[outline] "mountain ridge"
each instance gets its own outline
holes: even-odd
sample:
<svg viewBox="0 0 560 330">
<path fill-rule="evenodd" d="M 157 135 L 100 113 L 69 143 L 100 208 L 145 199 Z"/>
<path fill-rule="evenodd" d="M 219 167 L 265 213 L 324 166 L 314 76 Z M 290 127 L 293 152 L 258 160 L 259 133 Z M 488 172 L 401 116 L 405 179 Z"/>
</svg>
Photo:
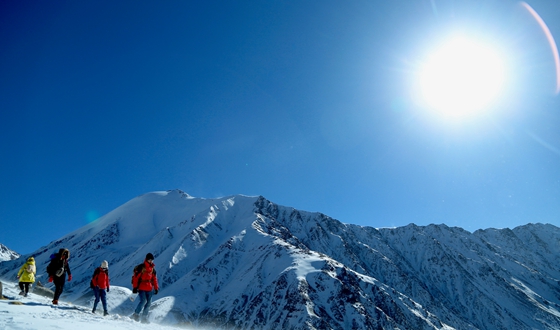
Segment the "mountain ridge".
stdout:
<svg viewBox="0 0 560 330">
<path fill-rule="evenodd" d="M 129 287 L 131 270 L 149 251 L 155 255 L 161 287 L 159 298 L 174 300 L 168 316 L 155 321 L 176 324 L 212 325 L 219 328 L 264 329 L 338 329 L 364 328 L 467 329 L 560 328 L 560 291 L 558 287 L 559 272 L 554 266 L 559 260 L 560 228 L 544 224 L 530 224 L 510 229 L 484 229 L 471 233 L 461 228 L 442 225 L 417 226 L 413 224 L 396 228 L 375 228 L 346 224 L 320 213 L 303 211 L 278 205 L 261 196 L 238 195 L 212 199 L 195 198 L 179 190 L 144 194 L 126 203 L 92 223 L 64 236 L 35 252 L 40 280 L 46 277 L 41 273 L 51 253 L 62 247 L 70 248 L 74 280 L 67 285 L 66 299 L 78 302 L 88 301 L 90 272 L 104 259 L 110 263 L 112 285 Z M 17 261 L 0 263 L 0 277 L 12 276 L 18 267 Z"/>
</svg>

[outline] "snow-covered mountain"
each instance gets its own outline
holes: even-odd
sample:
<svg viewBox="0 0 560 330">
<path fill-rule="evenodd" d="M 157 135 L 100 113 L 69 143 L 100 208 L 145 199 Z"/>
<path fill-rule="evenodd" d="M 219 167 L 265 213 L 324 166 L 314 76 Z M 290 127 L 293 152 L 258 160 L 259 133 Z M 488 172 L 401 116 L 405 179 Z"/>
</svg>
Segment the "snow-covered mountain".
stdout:
<svg viewBox="0 0 560 330">
<path fill-rule="evenodd" d="M 16 252 L 10 249 L 4 245 L 0 243 L 0 262 L 10 260 L 14 260 L 18 258 L 19 258 L 20 255 Z"/>
<path fill-rule="evenodd" d="M 156 323 L 207 325 L 219 328 L 265 329 L 560 329 L 560 228 L 551 225 L 530 224 L 512 229 L 487 229 L 472 233 L 443 225 L 415 226 L 381 229 L 345 224 L 320 213 L 312 213 L 277 205 L 263 198 L 238 195 L 216 199 L 194 198 L 183 192 L 175 191 L 151 193 L 137 197 L 92 223 L 55 241 L 33 253 L 37 262 L 39 281 L 46 283 L 46 266 L 50 255 L 62 247 L 70 249 L 73 278 L 61 299 L 86 304 L 91 300 L 89 281 L 94 270 L 104 259 L 109 261 L 112 286 L 130 287 L 132 269 L 149 252 L 154 253 L 161 289 L 153 306 Z M 0 277 L 13 279 L 21 264 L 17 260 L 0 263 Z M 132 312 L 132 306 L 118 305 L 112 309 Z"/>
</svg>

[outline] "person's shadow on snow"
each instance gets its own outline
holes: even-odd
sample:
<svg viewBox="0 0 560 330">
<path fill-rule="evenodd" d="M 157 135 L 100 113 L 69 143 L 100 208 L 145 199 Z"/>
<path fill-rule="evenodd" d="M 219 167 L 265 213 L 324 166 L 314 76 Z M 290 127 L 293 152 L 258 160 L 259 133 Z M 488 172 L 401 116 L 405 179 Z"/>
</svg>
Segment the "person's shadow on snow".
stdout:
<svg viewBox="0 0 560 330">
<path fill-rule="evenodd" d="M 50 306 L 50 304 L 45 303 L 31 302 L 22 303 L 25 305 L 28 306 Z"/>
</svg>

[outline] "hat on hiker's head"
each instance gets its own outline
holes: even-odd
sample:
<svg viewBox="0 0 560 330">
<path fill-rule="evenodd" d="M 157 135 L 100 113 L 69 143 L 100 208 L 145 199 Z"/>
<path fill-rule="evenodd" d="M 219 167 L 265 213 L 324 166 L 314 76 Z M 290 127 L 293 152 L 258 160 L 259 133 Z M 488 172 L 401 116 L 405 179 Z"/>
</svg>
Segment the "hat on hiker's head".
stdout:
<svg viewBox="0 0 560 330">
<path fill-rule="evenodd" d="M 148 253 L 146 256 L 145 260 L 154 260 L 154 257 L 152 253 Z"/>
<path fill-rule="evenodd" d="M 27 260 L 27 262 L 34 262 L 35 261 L 33 257 L 34 256 L 30 256 Z"/>
<path fill-rule="evenodd" d="M 70 254 L 68 249 L 63 248 L 59 250 L 59 253 L 60 257 L 65 256 L 69 259 Z"/>
<path fill-rule="evenodd" d="M 101 268 L 108 269 L 108 263 L 105 259 L 103 262 L 102 260 L 101 267 Z"/>
</svg>

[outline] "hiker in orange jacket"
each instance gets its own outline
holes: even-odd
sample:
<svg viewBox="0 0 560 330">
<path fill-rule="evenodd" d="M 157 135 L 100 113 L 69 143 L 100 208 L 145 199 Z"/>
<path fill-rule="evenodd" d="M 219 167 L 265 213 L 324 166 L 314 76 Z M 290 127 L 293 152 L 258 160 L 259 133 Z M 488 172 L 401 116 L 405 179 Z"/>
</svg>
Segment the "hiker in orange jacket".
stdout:
<svg viewBox="0 0 560 330">
<path fill-rule="evenodd" d="M 138 265 L 134 268 L 134 272 L 132 280 L 133 292 L 138 294 L 140 301 L 132 317 L 136 321 L 140 321 L 140 314 L 143 310 L 142 317 L 142 323 L 149 323 L 147 319 L 152 298 L 152 294 L 158 294 L 159 289 L 155 267 L 155 264 L 153 263 L 154 257 L 151 253 L 148 253 L 143 263 Z"/>
</svg>

